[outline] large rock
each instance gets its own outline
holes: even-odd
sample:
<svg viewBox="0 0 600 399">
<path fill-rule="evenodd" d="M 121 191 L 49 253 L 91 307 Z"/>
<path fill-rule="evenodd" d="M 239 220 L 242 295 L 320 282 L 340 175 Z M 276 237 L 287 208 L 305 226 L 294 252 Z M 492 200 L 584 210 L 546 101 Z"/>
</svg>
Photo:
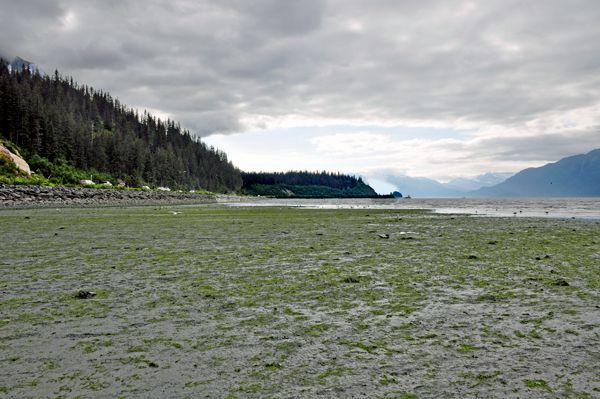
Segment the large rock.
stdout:
<svg viewBox="0 0 600 399">
<path fill-rule="evenodd" d="M 0 157 L 3 157 L 9 160 L 14 162 L 17 166 L 20 169 L 28 174 L 31 174 L 30 168 L 26 161 L 18 154 L 16 154 L 7 149 L 1 142 L 0 145 Z"/>
</svg>

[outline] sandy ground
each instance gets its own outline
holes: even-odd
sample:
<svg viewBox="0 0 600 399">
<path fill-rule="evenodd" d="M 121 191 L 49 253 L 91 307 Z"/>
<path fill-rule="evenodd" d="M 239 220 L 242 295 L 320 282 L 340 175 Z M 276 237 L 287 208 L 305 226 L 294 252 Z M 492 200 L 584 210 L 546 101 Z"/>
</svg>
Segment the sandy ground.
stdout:
<svg viewBox="0 0 600 399">
<path fill-rule="evenodd" d="M 160 207 L 28 209 L 0 211 L 0 398 L 340 398 L 439 398 L 492 397 L 513 398 L 600 397 L 600 223 L 575 220 L 473 217 L 465 215 L 436 215 L 420 211 L 227 208 L 222 205 Z M 80 290 L 96 293 L 88 300 L 76 297 Z"/>
</svg>

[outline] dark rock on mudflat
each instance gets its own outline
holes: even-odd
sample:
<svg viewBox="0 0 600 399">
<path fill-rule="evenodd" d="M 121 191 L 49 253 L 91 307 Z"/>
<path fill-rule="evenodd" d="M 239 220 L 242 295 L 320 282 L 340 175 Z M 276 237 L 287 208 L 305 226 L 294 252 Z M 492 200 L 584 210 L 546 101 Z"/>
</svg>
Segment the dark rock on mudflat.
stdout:
<svg viewBox="0 0 600 399">
<path fill-rule="evenodd" d="M 82 299 L 89 299 L 96 295 L 94 292 L 92 292 L 81 290 L 76 295 L 77 298 Z"/>
</svg>

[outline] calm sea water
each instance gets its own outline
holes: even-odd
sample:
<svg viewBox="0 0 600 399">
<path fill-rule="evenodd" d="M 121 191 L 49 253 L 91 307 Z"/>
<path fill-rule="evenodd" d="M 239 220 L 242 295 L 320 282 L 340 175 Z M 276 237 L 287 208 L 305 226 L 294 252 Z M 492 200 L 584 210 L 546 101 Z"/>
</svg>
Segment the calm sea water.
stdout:
<svg viewBox="0 0 600 399">
<path fill-rule="evenodd" d="M 253 202 L 234 203 L 230 206 L 266 206 L 289 207 L 302 207 L 318 209 L 426 209 L 439 213 L 465 213 L 484 216 L 537 217 L 570 218 L 594 220 L 600 220 L 600 198 L 502 198 L 480 199 L 451 198 L 445 199 L 403 199 L 266 199 Z"/>
</svg>

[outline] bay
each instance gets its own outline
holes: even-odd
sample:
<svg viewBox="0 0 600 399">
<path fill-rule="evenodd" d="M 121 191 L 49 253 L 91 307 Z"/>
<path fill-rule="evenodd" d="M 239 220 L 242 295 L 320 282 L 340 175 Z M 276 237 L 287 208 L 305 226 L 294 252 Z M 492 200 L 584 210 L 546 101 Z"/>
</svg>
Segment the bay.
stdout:
<svg viewBox="0 0 600 399">
<path fill-rule="evenodd" d="M 484 216 L 537 217 L 566 218 L 571 218 L 591 220 L 600 220 L 600 198 L 593 197 L 591 198 L 481 198 L 409 199 L 405 198 L 393 199 L 279 199 L 267 198 L 251 202 L 231 203 L 230 206 L 281 207 L 295 207 L 319 209 L 426 209 L 436 213 L 460 213 Z"/>
</svg>

